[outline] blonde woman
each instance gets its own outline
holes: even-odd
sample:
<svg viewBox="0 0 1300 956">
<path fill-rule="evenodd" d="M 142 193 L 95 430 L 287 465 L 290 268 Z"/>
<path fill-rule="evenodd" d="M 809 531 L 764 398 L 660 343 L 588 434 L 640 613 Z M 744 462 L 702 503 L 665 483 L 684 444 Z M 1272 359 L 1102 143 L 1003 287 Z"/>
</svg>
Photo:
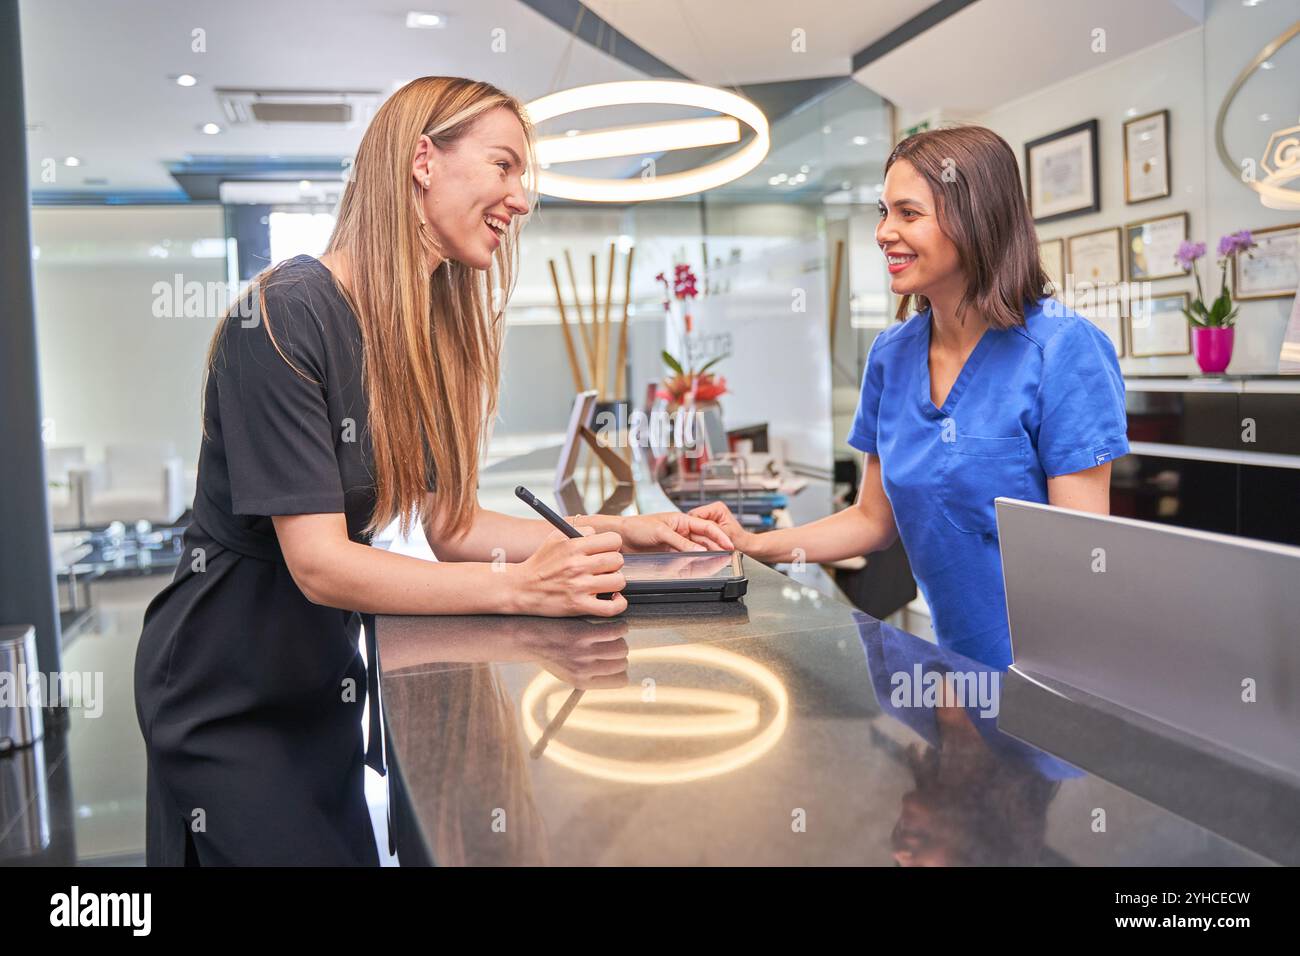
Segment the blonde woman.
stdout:
<svg viewBox="0 0 1300 956">
<path fill-rule="evenodd" d="M 483 510 L 476 501 L 477 469 L 488 426 L 495 419 L 505 301 L 514 285 L 518 230 L 535 203 L 534 135 L 522 103 L 487 83 L 428 76 L 405 85 L 380 108 L 360 144 L 327 251 L 319 260 L 303 255 L 268 270 L 214 333 L 205 377 L 202 443 L 193 517 L 178 573 L 147 609 L 135 667 L 136 708 L 148 755 L 147 862 L 157 864 L 376 864 L 378 859 L 363 789 L 365 762 L 378 767 L 379 715 L 372 614 L 449 614 L 616 615 L 627 607 L 621 593 L 603 601 L 595 595 L 623 589 L 621 550 L 729 547 L 731 541 L 714 524 L 684 515 L 582 517 L 585 537 L 569 540 L 540 520 L 518 519 Z M 417 514 L 440 563 L 426 562 L 367 546 L 372 534 L 398 518 L 406 532 Z M 363 755 L 360 719 L 370 689 L 370 752 Z M 362 623 L 368 640 L 369 675 L 356 648 Z"/>
</svg>

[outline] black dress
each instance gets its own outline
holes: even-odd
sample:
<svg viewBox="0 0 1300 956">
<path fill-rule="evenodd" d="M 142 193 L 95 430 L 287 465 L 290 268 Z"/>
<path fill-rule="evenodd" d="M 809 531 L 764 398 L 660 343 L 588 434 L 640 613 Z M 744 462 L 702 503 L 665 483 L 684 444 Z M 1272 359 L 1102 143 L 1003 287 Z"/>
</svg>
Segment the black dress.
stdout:
<svg viewBox="0 0 1300 956">
<path fill-rule="evenodd" d="M 146 856 L 149 865 L 378 864 L 364 789 L 364 765 L 383 771 L 376 655 L 371 616 L 313 604 L 296 585 L 282 556 L 270 515 L 344 512 L 350 538 L 362 543 L 375 498 L 362 367 L 362 342 L 357 320 L 322 262 L 302 255 L 280 267 L 266 289 L 266 314 L 227 317 L 205 395 L 206 436 L 201 447 L 193 520 L 185 535 L 183 558 L 171 583 L 148 606 L 135 663 L 135 704 L 148 755 Z M 368 688 L 371 692 L 370 751 L 363 754 L 361 721 Z M 365 623 L 370 676 L 357 649 L 359 628 Z M 285 362 L 266 331 L 269 322 L 282 351 L 302 374 Z"/>
</svg>

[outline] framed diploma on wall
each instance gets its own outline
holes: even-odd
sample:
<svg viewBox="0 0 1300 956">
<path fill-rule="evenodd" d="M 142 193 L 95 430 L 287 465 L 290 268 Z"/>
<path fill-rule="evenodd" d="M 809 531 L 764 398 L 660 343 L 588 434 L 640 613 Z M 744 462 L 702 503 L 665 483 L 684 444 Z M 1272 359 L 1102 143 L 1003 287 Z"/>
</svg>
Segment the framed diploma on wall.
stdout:
<svg viewBox="0 0 1300 956">
<path fill-rule="evenodd" d="M 1191 305 L 1188 292 L 1155 295 L 1148 298 L 1136 297 L 1132 299 L 1129 319 L 1128 339 L 1131 357 L 1175 356 L 1191 354 L 1191 337 L 1188 322 L 1182 311 Z"/>
<path fill-rule="evenodd" d="M 1165 109 L 1128 120 L 1123 125 L 1125 203 L 1133 204 L 1170 196 L 1171 192 L 1169 141 L 1169 111 Z"/>
<path fill-rule="evenodd" d="M 1098 120 L 1092 119 L 1078 125 L 1046 135 L 1025 144 L 1025 166 L 1027 194 L 1033 220 L 1040 224 L 1100 210 L 1098 150 Z"/>
<path fill-rule="evenodd" d="M 1123 269 L 1121 257 L 1120 232 L 1118 226 L 1069 237 L 1067 241 L 1070 273 L 1076 283 L 1111 284 L 1123 281 Z"/>
<path fill-rule="evenodd" d="M 1064 239 L 1052 239 L 1038 242 L 1041 263 L 1054 288 L 1056 296 L 1064 293 L 1065 270 L 1065 248 Z"/>
<path fill-rule="evenodd" d="M 1260 299 L 1295 295 L 1300 284 L 1300 223 L 1290 225 L 1252 230 L 1251 235 L 1257 245 L 1248 254 L 1236 256 L 1233 285 L 1236 299 Z"/>
<path fill-rule="evenodd" d="M 1175 277 L 1187 275 L 1189 271 L 1179 264 L 1176 255 L 1181 243 L 1187 240 L 1189 229 L 1189 214 L 1184 212 L 1127 224 L 1125 228 L 1125 259 L 1127 267 L 1127 277 L 1130 282 Z"/>
<path fill-rule="evenodd" d="M 1073 283 L 1070 293 L 1074 309 L 1101 328 L 1111 340 L 1119 357 L 1125 355 L 1120 310 L 1119 284 L 1123 281 L 1123 272 L 1120 227 L 1113 227 L 1069 237 L 1066 241 L 1069 265 L 1069 275 Z"/>
</svg>

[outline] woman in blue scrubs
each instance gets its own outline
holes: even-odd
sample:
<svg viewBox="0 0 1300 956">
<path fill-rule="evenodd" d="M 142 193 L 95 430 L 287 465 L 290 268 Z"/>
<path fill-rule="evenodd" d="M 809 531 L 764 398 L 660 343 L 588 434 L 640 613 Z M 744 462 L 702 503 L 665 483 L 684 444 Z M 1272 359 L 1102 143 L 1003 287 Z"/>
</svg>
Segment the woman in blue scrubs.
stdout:
<svg viewBox="0 0 1300 956">
<path fill-rule="evenodd" d="M 1000 669 L 1012 663 L 993 499 L 1002 496 L 1107 514 L 1111 461 L 1128 452 L 1123 382 L 1112 343 L 1095 325 L 1043 293 L 1048 286 L 1014 156 L 1007 142 L 983 127 L 956 127 L 919 133 L 898 144 L 887 162 L 876 240 L 888 262 L 892 291 L 901 297 L 900 319 L 915 298 L 917 313 L 877 335 L 868 355 L 859 405 L 847 442 L 865 454 L 864 476 L 856 506 L 807 525 L 760 534 L 745 532 L 720 502 L 690 512 L 719 522 L 739 549 L 763 560 L 825 562 L 882 550 L 901 538 L 942 647 Z"/>
</svg>

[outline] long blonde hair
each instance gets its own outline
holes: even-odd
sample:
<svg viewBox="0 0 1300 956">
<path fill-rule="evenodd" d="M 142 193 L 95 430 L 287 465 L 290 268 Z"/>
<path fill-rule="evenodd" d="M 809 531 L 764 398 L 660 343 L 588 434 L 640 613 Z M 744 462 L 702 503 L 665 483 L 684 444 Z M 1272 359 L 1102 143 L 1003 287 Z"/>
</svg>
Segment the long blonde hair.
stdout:
<svg viewBox="0 0 1300 956">
<path fill-rule="evenodd" d="M 480 116 L 495 108 L 508 108 L 523 125 L 526 147 L 524 183 L 530 211 L 536 207 L 535 133 L 523 103 L 490 84 L 456 77 L 421 77 L 401 87 L 378 109 L 359 145 L 326 252 L 342 254 L 349 266 L 349 287 L 336 284 L 351 306 L 360 326 L 376 495 L 375 509 L 365 530 L 373 534 L 398 517 L 402 534 L 409 532 L 414 511 L 424 520 L 435 518 L 442 532 L 461 536 L 469 530 L 476 507 L 479 464 L 497 411 L 505 307 L 517 281 L 518 238 L 524 217 L 513 218 L 491 268 L 482 271 L 445 257 L 430 277 L 429 254 L 440 252 L 430 230 L 421 227 L 420 194 L 410 167 L 421 135 L 445 150 L 457 142 Z M 275 266 L 254 279 L 264 316 L 266 280 L 275 272 Z M 437 485 L 432 516 L 426 508 L 430 465 Z"/>
</svg>

